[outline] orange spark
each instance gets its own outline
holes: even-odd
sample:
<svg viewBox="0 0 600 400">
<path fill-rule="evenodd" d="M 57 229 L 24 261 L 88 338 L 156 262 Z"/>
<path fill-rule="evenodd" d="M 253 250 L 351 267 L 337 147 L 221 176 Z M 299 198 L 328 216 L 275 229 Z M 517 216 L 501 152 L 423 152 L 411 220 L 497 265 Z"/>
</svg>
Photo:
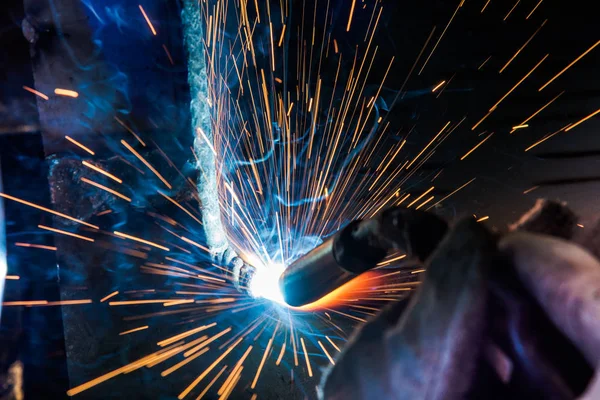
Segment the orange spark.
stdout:
<svg viewBox="0 0 600 400">
<path fill-rule="evenodd" d="M 448 126 L 451 122 L 452 121 L 448 121 L 436 135 L 421 151 L 407 166 L 406 169 L 408 170 L 413 164 L 426 150 L 444 131 Z"/>
<path fill-rule="evenodd" d="M 301 343 L 304 353 L 307 366 L 308 372 L 309 377 L 313 377 L 312 370 L 309 358 L 308 353 L 306 349 L 304 341 L 302 337 L 300 338 L 301 342 Z"/>
<path fill-rule="evenodd" d="M 533 34 L 517 51 L 508 61 L 502 68 L 498 73 L 502 73 L 508 66 L 518 55 L 531 41 L 541 29 L 545 24 L 547 21 L 546 19 L 541 25 Z"/>
<path fill-rule="evenodd" d="M 178 395 L 178 399 L 181 400 L 187 396 L 198 384 L 203 378 L 207 375 L 239 344 L 243 339 L 243 337 L 241 337 L 232 345 L 203 372 L 182 392 Z"/>
<path fill-rule="evenodd" d="M 487 7 L 491 0 L 487 0 L 487 1 L 481 11 L 481 13 L 483 13 Z"/>
<path fill-rule="evenodd" d="M 410 197 L 410 193 L 407 193 L 409 194 L 405 194 L 407 195 L 403 197 L 397 204 L 398 205 L 400 205 L 406 200 Z"/>
<path fill-rule="evenodd" d="M 600 44 L 600 40 L 599 40 L 587 50 L 568 65 L 556 75 L 541 87 L 537 90 L 540 91 L 542 90 L 561 75 L 576 63 Z"/>
<path fill-rule="evenodd" d="M 242 364 L 254 346 L 249 346 L 247 350 L 244 354 L 236 364 L 230 374 L 220 388 L 217 393 L 217 394 L 222 396 L 222 398 L 227 398 L 227 393 L 231 392 L 236 383 L 236 379 L 243 369 L 244 368 Z"/>
<path fill-rule="evenodd" d="M 489 139 L 494 133 L 495 132 L 492 132 L 484 139 L 460 158 L 461 162 L 463 160 L 474 151 Z"/>
<path fill-rule="evenodd" d="M 207 347 L 205 348 L 180 362 L 165 370 L 161 372 L 161 376 L 163 377 L 167 376 L 178 369 L 197 358 L 198 357 L 204 354 L 210 350 L 211 349 Z"/>
<path fill-rule="evenodd" d="M 157 343 L 159 346 L 163 347 L 176 342 L 179 340 L 195 334 L 210 328 L 217 325 L 215 324 L 217 323 L 210 323 L 212 324 L 202 326 L 185 332 L 164 340 Z"/>
<path fill-rule="evenodd" d="M 6 275 L 5 279 L 8 280 L 19 280 L 20 278 L 20 276 L 16 275 Z"/>
<path fill-rule="evenodd" d="M 142 146 L 146 147 L 146 145 L 144 141 L 126 124 L 120 119 L 116 116 L 113 118 L 123 127 L 136 138 L 136 139 Z"/>
<path fill-rule="evenodd" d="M 82 149 L 92 155 L 95 155 L 95 153 L 90 149 L 74 139 L 73 139 L 67 135 L 64 137 L 69 141 Z"/>
<path fill-rule="evenodd" d="M 286 29 L 286 25 L 284 23 L 283 27 L 282 32 L 280 36 L 280 39 L 278 43 L 278 47 L 281 47 L 283 42 Z"/>
<path fill-rule="evenodd" d="M 529 19 L 530 17 L 543 1 L 544 0 L 540 0 L 528 15 L 527 15 L 526 19 Z"/>
<path fill-rule="evenodd" d="M 179 300 L 171 302 L 164 303 L 163 305 L 164 307 L 168 307 L 177 305 L 193 303 L 194 301 L 194 299 L 186 299 L 184 300 Z"/>
<path fill-rule="evenodd" d="M 569 124 L 552 133 L 543 137 L 543 138 L 539 140 L 525 149 L 525 153 L 526 152 L 537 146 L 542 143 L 551 138 L 557 134 L 561 132 L 565 129 L 569 127 L 572 124 Z"/>
<path fill-rule="evenodd" d="M 129 334 L 135 332 L 143 330 L 148 329 L 149 326 L 145 325 L 147 326 L 143 326 L 129 330 L 119 333 L 120 336 Z"/>
<path fill-rule="evenodd" d="M 189 216 L 201 225 L 202 225 L 202 222 L 189 211 L 176 201 L 172 199 L 161 191 L 158 191 L 159 194 L 182 210 L 183 211 Z"/>
<path fill-rule="evenodd" d="M 504 18 L 503 21 L 506 21 L 513 11 L 517 6 L 520 2 L 520 0 L 517 0 L 517 2 L 515 4 Z"/>
<path fill-rule="evenodd" d="M 377 266 L 382 266 L 390 264 L 394 262 L 405 258 L 406 256 L 406 254 L 404 254 L 399 256 L 388 260 L 385 260 L 377 264 Z"/>
<path fill-rule="evenodd" d="M 160 376 L 166 376 L 176 371 L 183 366 L 199 357 L 203 354 L 207 353 L 210 349 L 210 347 L 206 347 L 193 355 L 176 364 L 160 373 Z"/>
<path fill-rule="evenodd" d="M 184 357 L 187 357 L 199 350 L 206 347 L 209 344 L 213 342 L 231 331 L 231 326 L 208 339 L 207 340 L 203 340 L 200 344 L 194 347 L 188 351 L 184 353 Z"/>
<path fill-rule="evenodd" d="M 171 64 L 171 65 L 175 65 L 174 62 L 174 61 L 168 49 L 164 43 L 162 46 Z"/>
<path fill-rule="evenodd" d="M 56 251 L 58 247 L 50 246 L 36 244 L 24 243 L 20 242 L 16 242 L 15 245 L 19 247 L 37 248 L 42 249 L 54 251 Z"/>
<path fill-rule="evenodd" d="M 69 236 L 91 242 L 94 242 L 94 239 L 84 236 L 76 234 L 66 231 L 54 228 L 49 227 L 44 225 L 38 225 L 38 228 Z"/>
<path fill-rule="evenodd" d="M 41 92 L 27 86 L 23 86 L 23 89 L 31 93 L 36 95 L 41 98 L 45 100 L 48 100 L 49 98 L 48 96 Z"/>
<path fill-rule="evenodd" d="M 489 219 L 489 216 L 485 216 L 483 217 L 482 217 L 476 220 L 476 222 L 481 222 Z"/>
<path fill-rule="evenodd" d="M 149 245 L 166 251 L 170 251 L 170 249 L 166 247 L 162 246 L 150 241 L 146 240 L 133 236 L 116 231 L 112 232 L 119 237 L 128 239 Z"/>
<path fill-rule="evenodd" d="M 527 194 L 539 188 L 539 186 L 534 186 L 524 191 L 523 194 Z"/>
<path fill-rule="evenodd" d="M 90 299 L 83 299 L 81 300 L 70 300 L 58 301 L 48 302 L 44 304 L 45 306 L 64 305 L 73 305 L 90 304 L 94 302 Z"/>
<path fill-rule="evenodd" d="M 478 70 L 481 70 L 486 63 L 493 57 L 491 56 L 489 56 L 478 68 Z"/>
<path fill-rule="evenodd" d="M 270 34 L 271 51 L 271 55 L 272 71 L 275 72 L 275 67 L 276 69 L 275 62 L 274 44 L 273 33 L 273 27 L 272 22 L 269 22 L 270 28 L 269 30 Z"/>
<path fill-rule="evenodd" d="M 323 351 L 329 360 L 332 365 L 335 365 L 335 363 L 334 361 L 321 342 L 319 340 L 317 341 Z"/>
<path fill-rule="evenodd" d="M 5 306 L 28 306 L 45 305 L 49 302 L 44 300 L 40 300 L 38 301 L 15 301 L 3 302 L 2 305 Z"/>
<path fill-rule="evenodd" d="M 409 208 L 416 203 L 422 198 L 434 189 L 434 186 L 433 186 L 430 188 L 415 199 L 406 207 Z"/>
<path fill-rule="evenodd" d="M 525 120 L 518 125 L 524 125 L 532 119 L 556 100 L 557 99 L 565 92 L 563 91 L 556 96 L 546 104 L 538 110 Z M 511 134 L 514 132 L 515 128 L 513 126 L 513 130 L 510 132 Z"/>
<path fill-rule="evenodd" d="M 276 364 L 278 367 L 282 359 L 285 352 L 286 344 L 286 342 L 284 342 L 281 349 L 280 353 L 276 361 Z"/>
<path fill-rule="evenodd" d="M 444 80 L 442 81 L 432 89 L 432 93 L 439 89 L 440 87 L 446 83 L 446 81 Z"/>
<path fill-rule="evenodd" d="M 350 30 L 352 19 L 355 7 L 356 0 L 352 0 L 352 4 L 351 7 L 348 21 L 346 29 L 347 33 Z"/>
<path fill-rule="evenodd" d="M 151 31 L 155 37 L 157 34 L 157 33 L 153 25 L 147 15 L 145 11 L 141 5 L 139 5 L 139 8 L 143 16 L 151 30 Z"/>
<path fill-rule="evenodd" d="M 55 88 L 54 93 L 57 95 L 68 97 L 76 98 L 79 96 L 78 92 L 72 90 L 57 88 Z"/>
<path fill-rule="evenodd" d="M 491 113 L 492 112 L 488 112 L 485 116 L 480 119 L 471 129 L 471 130 L 475 130 Z"/>
<path fill-rule="evenodd" d="M 152 299 L 150 300 L 135 300 L 115 301 L 109 302 L 110 307 L 111 306 L 123 306 L 132 305 L 149 304 L 166 303 L 175 301 L 179 300 L 183 300 L 181 299 Z"/>
<path fill-rule="evenodd" d="M 580 124 L 591 118 L 599 113 L 600 113 L 600 109 L 598 109 L 598 110 L 594 112 L 586 117 L 582 119 L 565 129 L 565 132 L 567 132 L 574 128 Z"/>
<path fill-rule="evenodd" d="M 415 208 L 415 210 L 417 210 L 424 206 L 432 200 L 433 200 L 435 196 L 431 196 L 431 197 Z"/>
<path fill-rule="evenodd" d="M 339 352 L 341 352 L 340 348 L 327 336 L 326 337 L 326 338 L 335 349 Z"/>
<path fill-rule="evenodd" d="M 54 301 L 50 302 L 46 300 L 20 301 L 16 301 L 4 302 L 1 304 L 4 306 L 43 306 L 70 305 L 91 304 L 93 300 L 87 299 L 81 300 L 74 300 L 58 301 Z"/>
<path fill-rule="evenodd" d="M 121 144 L 124 146 L 142 162 L 149 169 L 170 189 L 172 189 L 172 187 L 158 171 L 147 161 L 134 149 L 128 143 L 123 140 L 121 140 Z"/>
<path fill-rule="evenodd" d="M 151 354 L 110 372 L 71 389 L 67 391 L 67 396 L 73 396 L 104 382 L 121 374 L 131 372 L 142 367 L 154 359 L 172 349 L 166 348 Z"/>
<path fill-rule="evenodd" d="M 129 202 L 132 202 L 130 198 L 116 191 L 98 183 L 90 180 L 82 176 L 81 181 L 83 182 L 91 185 L 103 190 Z"/>
<path fill-rule="evenodd" d="M 98 167 L 86 161 L 82 161 L 82 164 L 87 167 L 108 177 L 121 184 L 122 180 Z"/>
<path fill-rule="evenodd" d="M 445 27 L 429 55 L 422 66 L 422 67 L 417 75 L 421 75 L 422 72 L 441 41 L 450 25 L 457 13 L 464 3 L 464 0 L 461 0 L 458 6 L 454 12 L 448 23 Z"/>
<path fill-rule="evenodd" d="M 115 291 L 111 293 L 100 300 L 100 302 L 103 302 L 115 296 L 119 293 L 119 291 Z"/>
<path fill-rule="evenodd" d="M 262 358 L 253 381 L 251 385 L 251 389 L 255 388 L 261 372 L 272 345 L 273 339 L 272 337 L 269 341 Z"/>
<path fill-rule="evenodd" d="M 490 113 L 494 111 L 501 102 L 507 97 L 528 77 L 534 72 L 549 55 L 550 54 L 546 54 L 530 71 L 501 98 L 495 105 L 491 107 L 489 111 Z"/>
<path fill-rule="evenodd" d="M 196 400 L 200 400 L 209 390 L 212 386 L 219 378 L 222 374 L 227 368 L 229 366 L 225 365 L 220 371 L 207 386 L 196 399 Z"/>
<path fill-rule="evenodd" d="M 442 202 L 456 193 L 473 182 L 476 178 L 474 178 L 472 179 L 455 190 L 448 195 L 443 198 L 428 208 L 426 209 L 428 210 L 432 208 L 438 204 Z"/>
<path fill-rule="evenodd" d="M 179 237 L 186 242 L 195 246 L 209 253 L 210 253 L 210 251 L 207 247 L 200 245 L 200 244 L 185 237 Z"/>
</svg>

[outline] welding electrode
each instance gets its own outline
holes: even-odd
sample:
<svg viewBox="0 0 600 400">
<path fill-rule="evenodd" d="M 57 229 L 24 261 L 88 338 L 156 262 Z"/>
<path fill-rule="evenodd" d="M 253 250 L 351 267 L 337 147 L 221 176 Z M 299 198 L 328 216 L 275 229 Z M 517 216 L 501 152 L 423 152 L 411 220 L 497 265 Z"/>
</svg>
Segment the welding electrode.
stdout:
<svg viewBox="0 0 600 400">
<path fill-rule="evenodd" d="M 433 214 L 425 212 L 396 207 L 386 210 L 372 219 L 354 221 L 338 232 L 316 248 L 298 259 L 288 266 L 282 275 L 279 282 L 285 301 L 292 306 L 301 306 L 315 301 L 360 274 L 376 267 L 385 257 L 390 249 L 405 250 L 407 255 L 414 256 L 423 261 L 432 253 L 447 231 L 447 223 Z"/>
</svg>

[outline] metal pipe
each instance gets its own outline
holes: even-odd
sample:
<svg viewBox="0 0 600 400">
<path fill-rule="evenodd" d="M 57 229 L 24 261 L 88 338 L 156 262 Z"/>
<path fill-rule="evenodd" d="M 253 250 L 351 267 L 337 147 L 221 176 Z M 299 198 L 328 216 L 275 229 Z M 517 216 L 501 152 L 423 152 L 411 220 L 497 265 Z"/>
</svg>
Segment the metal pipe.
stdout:
<svg viewBox="0 0 600 400">
<path fill-rule="evenodd" d="M 317 300 L 356 276 L 373 268 L 384 259 L 389 249 L 405 250 L 408 255 L 415 256 L 422 261 L 429 257 L 446 233 L 448 227 L 446 222 L 433 214 L 426 212 L 395 207 L 384 211 L 373 219 L 354 221 L 316 248 L 292 263 L 280 277 L 280 287 L 286 302 L 293 306 L 301 306 Z"/>
<path fill-rule="evenodd" d="M 221 213 L 217 185 L 216 162 L 216 152 L 214 148 L 213 133 L 211 127 L 211 114 L 209 98 L 207 69 L 202 39 L 204 32 L 199 1 L 185 1 L 182 13 L 183 36 L 188 58 L 188 81 L 190 88 L 191 102 L 190 106 L 192 127 L 195 135 L 194 148 L 197 159 L 196 167 L 199 171 L 197 184 L 198 192 L 202 207 L 202 221 L 206 238 L 206 242 L 214 262 L 223 266 L 229 267 L 234 280 L 234 284 L 239 290 L 246 291 L 248 281 L 254 272 L 254 268 L 243 262 L 238 256 L 235 250 L 231 247 L 221 220 Z"/>
</svg>

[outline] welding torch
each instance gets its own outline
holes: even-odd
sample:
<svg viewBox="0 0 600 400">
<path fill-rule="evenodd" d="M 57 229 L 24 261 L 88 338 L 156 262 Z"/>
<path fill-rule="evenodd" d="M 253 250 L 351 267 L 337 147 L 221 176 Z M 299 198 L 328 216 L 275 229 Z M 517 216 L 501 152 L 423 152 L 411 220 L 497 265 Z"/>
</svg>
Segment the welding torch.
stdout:
<svg viewBox="0 0 600 400">
<path fill-rule="evenodd" d="M 448 229 L 448 223 L 436 215 L 427 212 L 399 207 L 392 207 L 369 219 L 353 221 L 324 242 L 289 265 L 280 277 L 279 284 L 286 303 L 292 306 L 302 306 L 315 301 L 357 276 L 376 267 L 392 250 L 405 251 L 407 255 L 425 261 L 434 250 L 445 235 Z"/>
</svg>

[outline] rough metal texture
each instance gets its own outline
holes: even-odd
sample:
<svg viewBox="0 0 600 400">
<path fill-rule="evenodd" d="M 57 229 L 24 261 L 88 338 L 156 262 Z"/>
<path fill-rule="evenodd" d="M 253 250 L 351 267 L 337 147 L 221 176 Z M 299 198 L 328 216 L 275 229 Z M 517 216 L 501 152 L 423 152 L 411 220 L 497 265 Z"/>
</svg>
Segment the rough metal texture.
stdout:
<svg viewBox="0 0 600 400">
<path fill-rule="evenodd" d="M 202 18 L 198 2 L 192 1 L 185 1 L 182 13 L 182 20 L 184 39 L 188 54 L 188 79 L 191 97 L 191 123 L 196 136 L 194 146 L 198 161 L 197 166 L 199 173 L 197 186 L 200 200 L 202 204 L 202 220 L 206 237 L 206 242 L 215 260 L 223 265 L 229 265 L 236 255 L 229 245 L 225 231 L 222 224 L 217 187 L 217 178 L 214 147 L 207 142 L 213 143 L 213 133 L 211 129 L 211 112 L 209 104 L 208 81 L 204 51 L 202 44 L 203 31 Z"/>
</svg>

